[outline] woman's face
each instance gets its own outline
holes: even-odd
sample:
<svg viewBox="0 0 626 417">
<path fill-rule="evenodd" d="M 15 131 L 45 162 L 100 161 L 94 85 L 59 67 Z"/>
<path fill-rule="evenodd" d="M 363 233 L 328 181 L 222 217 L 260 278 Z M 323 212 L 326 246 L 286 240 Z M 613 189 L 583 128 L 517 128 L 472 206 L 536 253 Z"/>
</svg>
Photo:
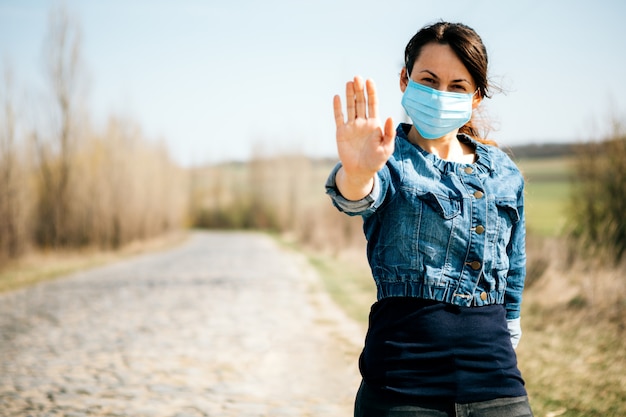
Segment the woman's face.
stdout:
<svg viewBox="0 0 626 417">
<path fill-rule="evenodd" d="M 443 91 L 459 93 L 471 93 L 475 92 L 477 88 L 472 77 L 467 69 L 448 44 L 430 43 L 423 46 L 419 55 L 414 64 L 410 78 L 417 83 L 439 90 Z M 406 68 L 402 69 L 400 85 L 402 92 L 404 92 L 408 84 Z M 475 99 L 474 107 L 476 107 L 480 101 L 480 95 L 476 94 Z"/>
</svg>

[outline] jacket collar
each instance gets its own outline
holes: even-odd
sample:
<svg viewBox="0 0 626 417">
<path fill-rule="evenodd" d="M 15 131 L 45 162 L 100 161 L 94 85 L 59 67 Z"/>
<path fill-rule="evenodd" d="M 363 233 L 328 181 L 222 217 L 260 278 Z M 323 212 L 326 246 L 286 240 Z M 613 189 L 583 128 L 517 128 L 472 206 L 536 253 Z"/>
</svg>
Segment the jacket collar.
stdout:
<svg viewBox="0 0 626 417">
<path fill-rule="evenodd" d="M 443 174 L 447 174 L 451 172 L 458 172 L 458 169 L 467 165 L 467 164 L 444 160 L 433 154 L 426 151 L 419 146 L 409 141 L 408 135 L 411 125 L 407 124 L 400 124 L 397 129 L 397 137 L 401 138 L 408 144 L 418 150 L 423 157 Z M 493 170 L 493 163 L 489 146 L 478 142 L 468 135 L 464 134 L 458 134 L 457 137 L 459 141 L 474 148 L 476 155 L 476 160 L 473 165 L 478 171 L 484 174 L 490 174 Z"/>
</svg>

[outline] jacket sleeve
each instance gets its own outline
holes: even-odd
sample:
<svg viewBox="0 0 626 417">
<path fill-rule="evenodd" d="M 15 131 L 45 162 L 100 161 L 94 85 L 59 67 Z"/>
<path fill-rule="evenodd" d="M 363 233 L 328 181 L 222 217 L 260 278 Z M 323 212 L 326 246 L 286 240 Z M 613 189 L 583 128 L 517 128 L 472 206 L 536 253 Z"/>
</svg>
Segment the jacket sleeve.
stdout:
<svg viewBox="0 0 626 417">
<path fill-rule="evenodd" d="M 337 209 L 351 216 L 360 216 L 367 217 L 376 211 L 385 198 L 386 190 L 385 184 L 387 184 L 386 177 L 387 168 L 385 167 L 374 176 L 374 185 L 372 191 L 362 199 L 357 201 L 348 200 L 342 196 L 337 187 L 336 182 L 336 175 L 342 164 L 338 163 L 331 172 L 325 184 L 326 192 L 330 197 L 333 203 Z"/>
<path fill-rule="evenodd" d="M 519 221 L 514 224 L 512 231 L 511 238 L 507 247 L 507 254 L 509 258 L 509 270 L 507 278 L 507 285 L 505 294 L 506 320 L 519 319 L 520 315 L 522 296 L 526 274 L 526 235 L 524 205 L 524 185 L 523 180 L 519 190 L 517 198 L 517 208 L 519 216 Z"/>
</svg>

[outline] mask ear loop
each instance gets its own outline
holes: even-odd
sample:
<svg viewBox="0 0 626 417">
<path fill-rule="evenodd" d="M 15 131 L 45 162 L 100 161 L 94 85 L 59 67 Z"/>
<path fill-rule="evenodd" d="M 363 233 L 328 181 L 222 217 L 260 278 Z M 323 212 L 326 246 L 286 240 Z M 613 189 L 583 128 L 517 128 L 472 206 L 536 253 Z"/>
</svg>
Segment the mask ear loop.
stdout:
<svg viewBox="0 0 626 417">
<path fill-rule="evenodd" d="M 407 82 L 407 84 L 410 80 L 410 75 L 408 71 L 408 67 L 406 64 L 403 68 L 405 71 Z"/>
</svg>

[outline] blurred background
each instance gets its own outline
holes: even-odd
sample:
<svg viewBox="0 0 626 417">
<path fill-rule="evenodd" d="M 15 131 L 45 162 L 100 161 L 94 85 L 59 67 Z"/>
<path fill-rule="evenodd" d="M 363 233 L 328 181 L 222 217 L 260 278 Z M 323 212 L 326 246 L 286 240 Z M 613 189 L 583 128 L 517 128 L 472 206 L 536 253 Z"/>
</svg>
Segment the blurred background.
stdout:
<svg viewBox="0 0 626 417">
<path fill-rule="evenodd" d="M 626 134 L 626 85 L 623 80 L 626 63 L 626 3 L 617 0 L 583 1 L 470 2 L 362 1 L 156 1 L 0 0 L 0 290 L 10 289 L 50 276 L 50 259 L 62 259 L 60 272 L 77 265 L 74 254 L 110 253 L 194 228 L 264 230 L 308 253 L 336 300 L 358 321 L 365 323 L 374 292 L 365 257 L 360 220 L 338 214 L 324 194 L 324 180 L 336 161 L 332 96 L 344 92 L 345 82 L 357 75 L 376 80 L 382 116 L 404 121 L 398 84 L 405 44 L 420 27 L 439 20 L 460 21 L 476 29 L 489 49 L 493 98 L 483 102 L 483 114 L 491 124 L 489 136 L 516 160 L 527 180 L 528 272 L 520 361 L 537 415 L 595 416 L 626 415 L 626 277 Z"/>
</svg>

